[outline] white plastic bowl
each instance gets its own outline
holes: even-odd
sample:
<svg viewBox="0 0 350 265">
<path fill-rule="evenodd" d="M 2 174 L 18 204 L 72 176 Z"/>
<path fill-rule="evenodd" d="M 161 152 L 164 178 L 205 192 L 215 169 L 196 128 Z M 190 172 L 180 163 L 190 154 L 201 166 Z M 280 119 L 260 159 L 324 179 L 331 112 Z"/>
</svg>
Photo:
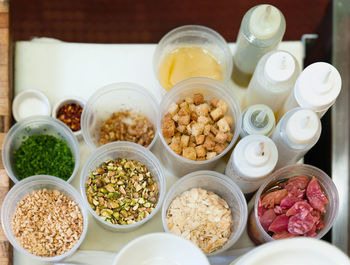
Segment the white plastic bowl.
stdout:
<svg viewBox="0 0 350 265">
<path fill-rule="evenodd" d="M 88 228 L 88 214 L 81 197 L 74 187 L 63 180 L 56 177 L 45 175 L 37 175 L 25 179 L 16 184 L 7 194 L 3 202 L 1 210 L 1 220 L 2 228 L 6 236 L 13 247 L 22 254 L 30 258 L 33 258 L 37 260 L 49 262 L 53 262 L 61 260 L 71 255 L 76 251 L 83 241 L 86 235 Z M 18 202 L 19 202 L 30 193 L 36 190 L 43 190 L 41 189 L 57 190 L 70 198 L 77 203 L 83 216 L 83 231 L 79 239 L 73 247 L 67 252 L 61 255 L 53 257 L 41 257 L 33 255 L 24 249 L 17 241 L 13 233 L 12 220 Z"/>
<path fill-rule="evenodd" d="M 148 234 L 135 239 L 126 245 L 118 254 L 112 265 L 186 265 L 209 265 L 209 261 L 200 249 L 196 245 L 189 241 L 180 237 L 171 234 L 163 233 L 155 233 L 151 234 Z"/>
</svg>

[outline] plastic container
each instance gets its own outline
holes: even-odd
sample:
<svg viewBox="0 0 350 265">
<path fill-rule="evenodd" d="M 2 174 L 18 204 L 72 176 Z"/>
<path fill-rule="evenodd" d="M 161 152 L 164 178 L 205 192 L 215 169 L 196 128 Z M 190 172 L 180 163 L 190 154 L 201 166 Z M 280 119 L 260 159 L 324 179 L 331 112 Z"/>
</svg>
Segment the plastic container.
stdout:
<svg viewBox="0 0 350 265">
<path fill-rule="evenodd" d="M 349 257 L 340 250 L 326 241 L 309 238 L 294 238 L 286 240 L 280 240 L 268 243 L 253 249 L 235 261 L 230 265 L 288 265 L 292 264 L 325 265 L 349 265 L 350 263 Z"/>
<path fill-rule="evenodd" d="M 12 110 L 13 116 L 16 121 L 19 121 L 28 117 L 34 116 L 41 115 L 49 116 L 51 111 L 51 105 L 48 98 L 45 94 L 38 90 L 33 89 L 29 89 L 21 92 L 14 98 L 12 105 Z"/>
<path fill-rule="evenodd" d="M 259 61 L 253 75 L 248 87 L 245 99 L 245 106 L 250 106 L 254 104 L 264 104 L 270 107 L 275 114 L 279 112 L 288 96 L 294 87 L 297 78 L 300 73 L 300 68 L 296 59 L 293 55 L 285 51 L 278 50 L 276 51 L 272 51 L 264 55 Z"/>
<path fill-rule="evenodd" d="M 191 265 L 195 264 L 202 265 L 209 265 L 209 262 L 207 258 L 197 246 L 191 242 L 178 236 L 166 233 L 153 233 L 141 236 L 133 240 L 123 247 L 117 256 L 112 265 L 126 265 L 124 264 L 133 265 L 165 265 L 163 264 L 172 265 Z"/>
<path fill-rule="evenodd" d="M 85 141 L 91 149 L 95 149 L 99 146 L 98 142 L 100 137 L 100 132 L 102 124 L 115 112 L 129 110 L 129 111 L 138 113 L 146 117 L 154 126 L 155 135 L 154 138 L 147 148 L 151 149 L 156 140 L 157 136 L 156 119 L 158 110 L 158 106 L 157 102 L 151 94 L 143 87 L 133 83 L 113 83 L 99 89 L 93 93 L 86 104 L 82 114 L 81 121 L 82 133 Z"/>
<path fill-rule="evenodd" d="M 88 229 L 88 216 L 86 208 L 85 208 L 81 197 L 74 187 L 62 180 L 52 176 L 42 175 L 38 175 L 27 178 L 21 181 L 13 187 L 11 189 L 7 194 L 3 202 L 1 212 L 2 228 L 7 238 L 16 250 L 25 256 L 44 262 L 53 262 L 61 260 L 68 256 L 72 255 L 78 248 L 84 240 Z M 17 204 L 26 196 L 30 193 L 36 190 L 42 190 L 40 189 L 57 190 L 69 197 L 77 203 L 82 213 L 83 219 L 83 231 L 80 238 L 74 246 L 67 252 L 59 256 L 51 257 L 41 257 L 33 255 L 20 246 L 13 233 L 12 220 Z"/>
<path fill-rule="evenodd" d="M 193 188 L 201 188 L 213 192 L 225 200 L 230 207 L 233 219 L 232 231 L 227 243 L 207 256 L 212 256 L 221 253 L 233 246 L 234 243 L 239 239 L 245 228 L 247 221 L 247 215 L 248 213 L 246 201 L 242 192 L 236 184 L 226 176 L 214 171 L 202 170 L 204 171 L 199 171 L 193 172 L 183 177 L 176 182 L 167 193 L 162 209 L 162 219 L 164 230 L 169 233 L 169 231 L 166 220 L 167 211 L 172 201 L 178 196 L 184 192 Z"/>
<path fill-rule="evenodd" d="M 274 240 L 263 228 L 258 218 L 258 214 L 257 207 L 259 199 L 263 193 L 278 181 L 291 178 L 298 175 L 304 175 L 310 178 L 313 176 L 317 179 L 320 185 L 327 197 L 329 201 L 326 208 L 326 213 L 324 219 L 325 227 L 318 231 L 316 238 L 322 238 L 330 229 L 333 225 L 339 209 L 339 197 L 337 189 L 331 178 L 326 173 L 319 169 L 310 165 L 302 164 L 296 164 L 294 165 L 287 166 L 273 173 L 261 186 L 257 192 L 254 203 L 254 207 L 250 214 L 248 222 L 248 234 L 255 244 L 260 244 Z"/>
<path fill-rule="evenodd" d="M 19 180 L 16 174 L 14 156 L 14 151 L 18 149 L 22 143 L 30 136 L 35 135 L 50 135 L 63 140 L 67 143 L 67 145 L 71 150 L 75 161 L 75 165 L 72 173 L 67 182 L 71 182 L 74 177 L 78 172 L 80 160 L 80 154 L 78 141 L 69 128 L 62 122 L 56 119 L 46 116 L 33 116 L 22 120 L 14 125 L 5 136 L 2 148 L 2 161 L 6 171 L 10 178 L 16 184 Z"/>
<path fill-rule="evenodd" d="M 80 105 L 83 110 L 86 103 L 86 101 L 85 100 L 79 97 L 73 96 L 69 96 L 71 97 L 67 97 L 63 98 L 55 103 L 54 107 L 53 107 L 51 115 L 52 117 L 57 119 L 57 114 L 61 107 L 67 104 L 75 104 L 73 103 Z M 73 131 L 73 133 L 77 138 L 78 140 L 82 139 L 82 133 L 81 129 L 77 131 Z M 80 122 L 81 124 L 81 120 L 80 118 Z"/>
<path fill-rule="evenodd" d="M 169 91 L 163 98 L 160 105 L 160 110 L 158 113 L 157 124 L 159 136 L 162 144 L 163 145 L 160 151 L 160 156 L 164 165 L 176 175 L 178 176 L 182 176 L 190 172 L 207 169 L 213 169 L 221 157 L 223 157 L 233 146 L 237 140 L 240 133 L 241 119 L 241 112 L 240 107 L 233 93 L 221 82 L 207 78 L 196 77 L 184 80 L 185 81 L 180 82 Z M 163 118 L 168 111 L 170 104 L 183 99 L 188 96 L 192 96 L 197 93 L 202 93 L 205 100 L 209 100 L 214 97 L 224 100 L 228 104 L 229 108 L 227 115 L 231 115 L 233 118 L 233 123 L 235 127 L 233 131 L 233 138 L 229 145 L 222 153 L 211 159 L 203 161 L 194 161 L 183 157 L 175 153 L 166 143 L 162 134 L 162 124 Z"/>
<path fill-rule="evenodd" d="M 317 142 L 320 136 L 322 127 L 320 120 L 316 113 L 309 109 L 299 108 L 295 108 L 285 114 L 277 125 L 272 137 L 272 139 L 275 143 L 279 153 L 278 163 L 277 161 L 276 170 L 289 164 L 293 164 L 300 160 Z"/>
<path fill-rule="evenodd" d="M 186 25 L 174 29 L 166 34 L 159 42 L 156 48 L 153 59 L 153 65 L 155 76 L 158 81 L 159 68 L 165 57 L 165 56 L 178 47 L 189 46 L 198 46 L 207 50 L 215 57 L 222 68 L 223 78 L 222 82 L 226 82 L 230 79 L 232 71 L 232 55 L 227 43 L 221 35 L 208 27 L 196 25 Z M 163 87 L 163 95 L 166 91 Z"/>
<path fill-rule="evenodd" d="M 263 4 L 265 5 L 258 5 L 253 7 L 247 11 L 242 20 L 236 43 L 236 48 L 233 57 L 234 64 L 233 69 L 232 78 L 238 85 L 247 87 L 258 62 L 263 55 L 277 48 L 282 39 L 285 32 L 286 24 L 283 14 L 275 6 Z"/>
<path fill-rule="evenodd" d="M 151 151 L 137 144 L 123 141 L 119 141 L 117 142 L 109 143 L 96 149 L 83 166 L 80 178 L 80 189 L 84 203 L 88 210 L 97 222 L 99 224 L 103 227 L 111 231 L 128 232 L 136 229 L 151 219 L 160 209 L 164 199 L 166 191 L 166 180 L 163 169 L 158 160 Z M 124 158 L 137 161 L 143 163 L 152 174 L 158 186 L 159 194 L 157 205 L 150 215 L 139 222 L 128 225 L 122 225 L 112 224 L 101 219 L 90 206 L 86 194 L 86 182 L 92 171 L 94 170 L 104 162 L 111 159 L 115 159 L 117 158 Z"/>
<path fill-rule="evenodd" d="M 341 77 L 337 69 L 330 64 L 323 62 L 318 62 L 310 65 L 303 70 L 296 82 L 293 90 L 288 97 L 279 115 L 279 119 L 287 112 L 292 109 L 298 107 L 308 108 L 314 110 L 318 115 L 321 118 L 334 103 L 340 92 L 342 83 Z"/>
<path fill-rule="evenodd" d="M 263 104 L 256 104 L 246 108 L 242 115 L 242 120 L 241 131 L 240 135 L 242 138 L 246 136 L 256 134 L 260 135 L 264 135 L 268 137 L 271 137 L 275 128 L 276 123 L 274 114 L 272 110 L 267 106 Z"/>
<path fill-rule="evenodd" d="M 261 135 L 249 135 L 239 141 L 232 153 L 229 162 L 228 162 L 224 173 L 233 180 L 241 189 L 243 193 L 248 194 L 256 191 L 274 169 L 278 160 L 278 151 L 273 141 L 268 137 Z"/>
</svg>

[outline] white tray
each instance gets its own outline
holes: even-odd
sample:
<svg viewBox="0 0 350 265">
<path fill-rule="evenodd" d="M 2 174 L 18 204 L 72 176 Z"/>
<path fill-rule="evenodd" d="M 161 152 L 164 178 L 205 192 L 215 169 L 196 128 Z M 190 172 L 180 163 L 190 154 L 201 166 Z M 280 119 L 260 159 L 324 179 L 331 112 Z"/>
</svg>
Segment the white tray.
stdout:
<svg viewBox="0 0 350 265">
<path fill-rule="evenodd" d="M 15 94 L 27 89 L 36 89 L 45 93 L 53 106 L 60 98 L 71 95 L 76 95 L 88 99 L 94 90 L 113 82 L 134 82 L 140 84 L 150 91 L 160 100 L 161 96 L 161 90 L 155 78 L 153 70 L 152 61 L 155 44 L 88 44 L 68 43 L 45 39 L 38 39 L 31 41 L 17 42 L 15 49 Z M 89 227 L 87 235 L 79 250 L 99 250 L 117 252 L 127 243 L 138 236 L 149 233 L 163 231 L 160 210 L 155 217 L 138 230 L 126 233 L 112 232 L 105 230 L 96 223 L 90 215 L 89 220 Z M 280 43 L 280 49 L 289 51 L 295 56 L 301 66 L 304 52 L 302 43 L 298 41 Z M 81 162 L 80 169 L 71 184 L 80 191 L 79 187 L 80 171 L 84 163 L 92 152 L 85 143 L 81 140 Z M 14 250 L 14 265 L 34 265 L 51 264 L 29 259 Z M 243 248 L 253 246 L 245 231 L 233 248 Z M 241 102 L 245 89 L 238 87 L 230 81 L 228 84 Z M 166 171 L 168 189 L 177 179 L 172 173 Z M 220 172 L 224 171 L 225 165 L 230 153 L 220 163 L 216 170 Z M 151 150 L 157 155 L 159 148 L 159 140 Z M 233 52 L 235 44 L 229 44 Z"/>
</svg>

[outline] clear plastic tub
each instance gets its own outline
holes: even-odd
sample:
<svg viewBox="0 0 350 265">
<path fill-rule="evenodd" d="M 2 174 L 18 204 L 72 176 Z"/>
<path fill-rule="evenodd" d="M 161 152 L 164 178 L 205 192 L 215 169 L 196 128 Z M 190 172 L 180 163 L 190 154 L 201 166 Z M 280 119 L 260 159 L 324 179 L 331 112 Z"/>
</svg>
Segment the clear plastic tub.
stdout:
<svg viewBox="0 0 350 265">
<path fill-rule="evenodd" d="M 233 219 L 232 231 L 227 243 L 207 256 L 212 256 L 221 253 L 233 246 L 240 237 L 246 227 L 248 212 L 246 200 L 241 190 L 234 182 L 224 175 L 214 171 L 202 170 L 204 171 L 199 171 L 193 172 L 183 177 L 176 182 L 167 193 L 162 209 L 162 220 L 164 229 L 166 232 L 170 232 L 166 223 L 166 219 L 167 211 L 172 201 L 178 196 L 184 192 L 193 188 L 201 188 L 215 193 L 225 200 L 230 207 Z"/>
<path fill-rule="evenodd" d="M 79 247 L 85 238 L 88 228 L 88 214 L 81 197 L 74 187 L 62 180 L 52 176 L 42 175 L 34 176 L 25 179 L 16 184 L 7 194 L 3 202 L 1 211 L 2 229 L 13 247 L 22 254 L 30 258 L 33 258 L 41 261 L 52 262 L 61 260 L 68 256 L 72 255 Z M 41 257 L 33 255 L 20 246 L 13 233 L 12 220 L 18 202 L 19 202 L 30 193 L 36 190 L 42 190 L 40 189 L 58 190 L 76 202 L 81 210 L 83 217 L 83 231 L 77 243 L 69 251 L 62 255 L 53 257 Z"/>
<path fill-rule="evenodd" d="M 241 110 L 233 92 L 222 83 L 212 79 L 200 77 L 194 77 L 180 82 L 167 92 L 160 104 L 160 110 L 158 113 L 157 124 L 159 137 L 163 146 L 160 151 L 160 156 L 165 166 L 178 176 L 182 176 L 188 173 L 199 170 L 208 170 L 213 169 L 221 157 L 223 157 L 233 146 L 237 140 L 240 133 L 241 123 Z M 229 145 L 222 153 L 211 159 L 202 161 L 194 161 L 183 157 L 175 153 L 166 143 L 162 134 L 162 122 L 165 115 L 168 111 L 170 104 L 183 99 L 188 96 L 192 96 L 197 93 L 202 93 L 205 100 L 209 101 L 213 97 L 224 100 L 228 104 L 229 108 L 227 114 L 232 116 L 235 128 L 231 132 L 233 133 L 233 137 Z"/>
<path fill-rule="evenodd" d="M 133 83 L 113 83 L 99 89 L 90 97 L 83 110 L 81 121 L 82 132 L 85 142 L 93 149 L 100 147 L 98 143 L 100 135 L 100 130 L 102 125 L 114 112 L 127 110 L 141 114 L 147 118 L 154 126 L 155 135 L 154 138 L 147 148 L 150 149 L 156 141 L 157 135 L 156 121 L 158 109 L 158 105 L 157 102 L 151 94 L 143 87 Z"/>
<path fill-rule="evenodd" d="M 248 222 L 248 233 L 250 237 L 256 244 L 260 244 L 274 240 L 263 228 L 259 220 L 258 215 L 257 207 L 260 196 L 277 181 L 290 178 L 299 175 L 304 175 L 310 177 L 315 176 L 326 195 L 329 201 L 326 208 L 326 213 L 323 220 L 325 224 L 324 228 L 318 231 L 316 238 L 322 238 L 330 229 L 333 225 L 338 212 L 339 204 L 339 197 L 337 189 L 330 177 L 323 171 L 313 166 L 305 164 L 295 164 L 280 169 L 273 173 L 261 186 L 257 192 L 254 203 L 254 207 L 250 214 Z"/>
<path fill-rule="evenodd" d="M 2 148 L 2 158 L 3 164 L 7 173 L 13 182 L 17 183 L 19 180 L 16 175 L 14 156 L 14 151 L 18 149 L 24 140 L 25 141 L 29 136 L 36 135 L 51 135 L 65 141 L 71 150 L 74 157 L 75 164 L 73 171 L 67 182 L 70 183 L 78 171 L 80 160 L 80 154 L 78 141 L 71 130 L 62 122 L 54 118 L 43 116 L 33 116 L 22 120 L 14 125 L 5 136 Z"/>
<path fill-rule="evenodd" d="M 223 78 L 222 82 L 228 81 L 231 77 L 233 64 L 232 55 L 227 43 L 221 35 L 208 27 L 196 25 L 186 25 L 174 29 L 169 32 L 161 39 L 156 48 L 153 59 L 153 65 L 155 76 L 158 81 L 159 68 L 164 59 L 165 56 L 178 47 L 189 46 L 198 46 L 210 51 L 212 55 L 214 55 L 221 67 L 223 72 Z M 163 93 L 165 93 L 166 89 L 163 89 Z"/>
<path fill-rule="evenodd" d="M 128 232 L 136 229 L 151 219 L 160 209 L 164 199 L 166 191 L 166 180 L 163 169 L 158 160 L 153 154 L 152 152 L 142 146 L 134 143 L 122 141 L 109 143 L 96 149 L 86 162 L 81 171 L 80 184 L 80 189 L 84 203 L 89 211 L 97 222 L 99 224 L 103 227 L 111 231 Z M 98 216 L 89 204 L 86 194 L 86 182 L 92 171 L 94 170 L 104 162 L 111 159 L 115 159 L 118 158 L 125 158 L 131 160 L 135 160 L 143 163 L 152 174 L 157 183 L 159 192 L 158 201 L 156 206 L 149 216 L 148 216 L 139 222 L 128 225 L 122 225 L 112 224 L 103 220 L 100 216 Z"/>
</svg>

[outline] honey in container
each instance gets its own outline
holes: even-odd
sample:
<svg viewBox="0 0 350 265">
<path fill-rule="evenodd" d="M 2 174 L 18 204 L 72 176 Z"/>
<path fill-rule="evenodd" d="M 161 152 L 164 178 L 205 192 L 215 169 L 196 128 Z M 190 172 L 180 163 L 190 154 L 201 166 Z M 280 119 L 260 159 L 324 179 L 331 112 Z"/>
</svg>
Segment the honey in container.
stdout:
<svg viewBox="0 0 350 265">
<path fill-rule="evenodd" d="M 162 62 L 160 66 L 158 75 L 159 81 L 163 88 L 168 90 L 174 85 L 179 82 L 188 78 L 195 77 L 206 77 L 214 79 L 219 81 L 223 81 L 223 70 L 221 66 L 218 61 L 212 53 L 206 49 L 198 46 L 183 46 L 175 49 L 166 55 Z"/>
<path fill-rule="evenodd" d="M 196 25 L 188 25 L 173 29 L 162 38 L 157 46 L 154 54 L 153 65 L 155 74 L 162 88 L 167 91 L 172 87 L 179 82 L 192 77 L 205 77 L 224 82 L 230 79 L 232 71 L 232 55 L 225 39 L 217 32 L 209 28 Z"/>
</svg>

